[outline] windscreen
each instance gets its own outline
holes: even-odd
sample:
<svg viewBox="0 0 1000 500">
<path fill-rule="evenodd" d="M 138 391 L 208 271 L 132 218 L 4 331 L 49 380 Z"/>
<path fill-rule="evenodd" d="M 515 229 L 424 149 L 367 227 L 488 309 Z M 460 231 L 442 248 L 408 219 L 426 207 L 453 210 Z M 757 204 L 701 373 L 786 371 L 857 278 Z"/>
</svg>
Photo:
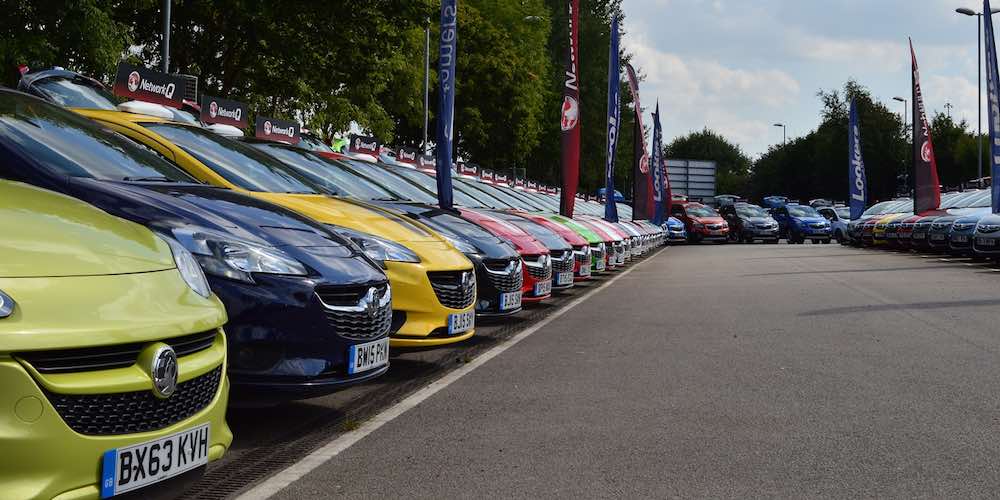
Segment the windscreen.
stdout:
<svg viewBox="0 0 1000 500">
<path fill-rule="evenodd" d="M 770 215 L 760 207 L 752 206 L 737 206 L 736 209 L 737 214 L 742 217 L 747 218 L 754 218 L 767 217 Z"/>
<path fill-rule="evenodd" d="M 846 207 L 840 207 L 834 209 L 840 219 L 846 220 L 850 220 L 850 208 Z"/>
<path fill-rule="evenodd" d="M 718 217 L 719 215 L 715 210 L 709 207 L 705 206 L 693 205 L 689 205 L 686 209 L 689 216 L 700 217 Z"/>
<path fill-rule="evenodd" d="M 293 169 L 274 158 L 243 143 L 226 138 L 200 128 L 172 123 L 148 123 L 146 127 L 170 140 L 231 183 L 243 189 L 258 192 L 316 194 L 320 191 Z"/>
<path fill-rule="evenodd" d="M 817 211 L 813 208 L 808 206 L 804 206 L 788 205 L 787 208 L 790 215 L 794 217 L 821 217 Z"/>
<path fill-rule="evenodd" d="M 396 201 L 397 197 L 373 183 L 343 170 L 331 162 L 309 151 L 285 146 L 260 143 L 256 143 L 252 146 L 260 149 L 291 166 L 315 184 L 331 194 L 337 195 L 348 196 L 363 200 L 373 200 Z"/>
<path fill-rule="evenodd" d="M 150 150 L 77 114 L 26 95 L 0 92 L 0 134 L 8 138 L 6 142 L 49 170 L 62 173 L 70 177 L 81 177 L 111 180 L 196 182 L 194 179 Z"/>
<path fill-rule="evenodd" d="M 34 88 L 38 89 L 54 102 L 65 107 L 71 107 L 106 110 L 115 110 L 117 101 L 114 95 L 102 88 L 96 87 L 90 82 L 83 79 L 74 79 L 62 77 L 46 78 L 32 84 Z"/>
<path fill-rule="evenodd" d="M 437 204 L 437 199 L 433 193 L 426 190 L 415 183 L 381 166 L 377 166 L 370 163 L 354 160 L 335 160 L 334 163 L 344 169 L 373 182 L 390 192 L 399 199 L 403 201 L 411 201 L 429 204 Z"/>
<path fill-rule="evenodd" d="M 299 141 L 296 146 L 300 148 L 316 152 L 330 153 L 335 152 L 329 146 L 324 143 L 318 138 L 309 134 L 302 134 Z"/>
<path fill-rule="evenodd" d="M 388 167 L 392 171 L 416 183 L 432 193 L 436 193 L 437 188 L 436 179 L 433 177 L 420 171 L 408 169 L 404 167 Z M 474 208 L 489 208 L 458 189 L 453 189 L 453 200 L 456 205 Z M 436 197 L 434 203 L 437 203 Z"/>
</svg>

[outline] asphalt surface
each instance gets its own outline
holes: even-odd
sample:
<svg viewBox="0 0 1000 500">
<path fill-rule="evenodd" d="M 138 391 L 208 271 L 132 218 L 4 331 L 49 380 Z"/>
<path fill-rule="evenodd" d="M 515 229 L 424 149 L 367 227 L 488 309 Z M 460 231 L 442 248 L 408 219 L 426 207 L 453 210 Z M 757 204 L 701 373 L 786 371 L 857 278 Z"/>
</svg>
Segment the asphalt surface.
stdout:
<svg viewBox="0 0 1000 500">
<path fill-rule="evenodd" d="M 994 497 L 1000 489 L 1000 364 L 1000 275 L 995 268 L 965 261 L 824 245 L 682 246 L 659 253 L 550 324 L 406 412 L 280 492 L 277 498 L 376 497 L 455 498 L 512 497 Z"/>
</svg>

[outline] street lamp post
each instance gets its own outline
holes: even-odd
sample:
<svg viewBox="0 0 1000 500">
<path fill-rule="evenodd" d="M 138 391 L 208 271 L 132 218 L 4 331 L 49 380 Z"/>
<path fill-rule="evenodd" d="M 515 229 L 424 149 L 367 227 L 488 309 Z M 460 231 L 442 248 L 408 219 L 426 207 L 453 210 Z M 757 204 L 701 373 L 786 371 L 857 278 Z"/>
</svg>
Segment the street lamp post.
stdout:
<svg viewBox="0 0 1000 500">
<path fill-rule="evenodd" d="M 164 0 L 163 5 L 163 22 L 161 56 L 162 70 L 165 74 L 169 72 L 170 46 L 171 22 L 171 0 Z"/>
<path fill-rule="evenodd" d="M 892 99 L 903 103 L 903 111 L 904 109 L 903 117 L 903 121 L 904 135 L 908 135 L 907 129 L 908 121 L 907 115 L 908 111 L 908 100 L 902 97 L 897 96 Z"/>
<path fill-rule="evenodd" d="M 982 46 L 982 19 L 983 13 L 967 8 L 957 8 L 956 12 L 963 15 L 977 17 L 977 75 L 978 95 L 977 99 L 978 117 L 977 127 L 978 133 L 977 141 L 978 147 L 978 155 L 977 159 L 978 165 L 978 178 L 983 178 L 982 145 L 982 81 L 981 77 L 982 69 L 982 58 L 981 54 Z M 1000 12 L 1000 9 L 995 8 L 991 8 L 991 15 Z"/>
<path fill-rule="evenodd" d="M 782 123 L 775 123 L 774 126 L 782 128 L 783 134 L 783 146 L 786 145 L 787 141 L 786 136 L 786 125 Z"/>
</svg>

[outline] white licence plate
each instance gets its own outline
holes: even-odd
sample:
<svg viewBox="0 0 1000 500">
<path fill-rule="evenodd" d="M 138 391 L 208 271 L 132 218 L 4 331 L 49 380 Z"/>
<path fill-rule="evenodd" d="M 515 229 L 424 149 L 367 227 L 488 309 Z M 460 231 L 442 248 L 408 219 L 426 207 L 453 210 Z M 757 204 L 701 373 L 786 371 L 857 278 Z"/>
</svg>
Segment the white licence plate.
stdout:
<svg viewBox="0 0 1000 500">
<path fill-rule="evenodd" d="M 561 272 L 556 275 L 556 285 L 567 285 L 573 283 L 573 271 L 567 272 Z"/>
<path fill-rule="evenodd" d="M 934 233 L 930 235 L 930 239 L 937 241 L 941 241 L 946 239 L 946 235 L 937 233 Z"/>
<path fill-rule="evenodd" d="M 969 238 L 968 236 L 964 235 L 955 235 L 951 238 L 954 242 L 963 243 L 968 242 Z"/>
<path fill-rule="evenodd" d="M 998 245 L 995 239 L 977 238 L 976 241 L 977 245 L 984 246 L 988 246 L 990 247 Z"/>
<path fill-rule="evenodd" d="M 606 263 L 604 258 L 599 258 L 595 263 L 595 269 L 598 271 L 604 271 L 606 268 Z"/>
<path fill-rule="evenodd" d="M 501 293 L 500 298 L 500 311 L 505 311 L 515 309 L 521 307 L 522 303 L 522 292 L 519 290 L 513 292 Z"/>
<path fill-rule="evenodd" d="M 581 265 L 580 268 L 580 276 L 583 277 L 589 277 L 591 274 L 591 267 L 587 265 Z"/>
<path fill-rule="evenodd" d="M 469 312 L 457 313 L 449 315 L 448 326 L 448 335 L 454 335 L 460 334 L 470 330 L 474 327 L 475 313 L 474 311 L 467 311 Z"/>
<path fill-rule="evenodd" d="M 389 339 L 385 338 L 379 340 L 362 344 L 353 345 L 349 347 L 349 353 L 348 374 L 354 374 L 359 373 L 383 366 L 388 363 L 389 343 Z"/>
<path fill-rule="evenodd" d="M 156 440 L 107 451 L 103 454 L 102 467 L 101 498 L 107 498 L 150 485 L 207 464 L 210 433 L 209 423 Z"/>
<path fill-rule="evenodd" d="M 926 233 L 917 233 L 915 232 L 911 234 L 911 238 L 914 239 L 920 240 L 922 239 L 926 239 L 927 235 Z"/>
<path fill-rule="evenodd" d="M 551 292 L 551 287 L 552 283 L 551 280 L 541 282 L 534 284 L 534 296 L 540 296 L 549 295 Z"/>
</svg>

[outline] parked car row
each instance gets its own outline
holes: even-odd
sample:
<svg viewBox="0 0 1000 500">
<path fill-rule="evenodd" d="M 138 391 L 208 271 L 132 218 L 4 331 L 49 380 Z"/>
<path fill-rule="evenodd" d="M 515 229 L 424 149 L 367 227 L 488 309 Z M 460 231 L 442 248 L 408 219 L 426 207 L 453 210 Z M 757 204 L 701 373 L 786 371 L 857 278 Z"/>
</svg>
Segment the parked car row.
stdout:
<svg viewBox="0 0 1000 500">
<path fill-rule="evenodd" d="M 848 236 L 844 243 L 859 246 L 943 253 L 980 259 L 1000 259 L 1000 216 L 991 213 L 991 194 L 989 189 L 973 189 L 942 194 L 940 208 L 921 214 L 913 214 L 913 200 L 905 198 L 880 202 L 868 208 L 859 219 L 851 221 L 848 225 Z"/>
<path fill-rule="evenodd" d="M 671 217 L 683 223 L 689 241 L 693 243 L 704 242 L 727 243 L 731 242 L 748 243 L 761 242 L 775 244 L 784 238 L 791 244 L 800 244 L 809 241 L 828 244 L 832 239 L 841 237 L 846 231 L 846 224 L 839 218 L 844 216 L 843 208 L 838 206 L 821 207 L 817 209 L 809 205 L 803 205 L 783 197 L 765 197 L 766 208 L 729 195 L 721 195 L 714 200 L 720 205 L 719 210 L 701 203 L 679 198 L 672 201 Z"/>
<path fill-rule="evenodd" d="M 575 218 L 560 216 L 558 195 L 515 187 L 487 178 L 453 178 L 455 210 L 438 209 L 434 173 L 407 166 L 349 159 L 313 139 L 291 144 L 242 136 L 237 127 L 207 126 L 193 104 L 178 109 L 139 100 L 121 103 L 96 80 L 61 69 L 24 74 L 20 91 L 0 89 L 0 228 L 0 388 L 0 489 L 13 498 L 55 497 L 96 498 L 126 493 L 183 474 L 195 474 L 229 450 L 233 437 L 224 419 L 227 404 L 258 405 L 314 397 L 377 378 L 389 371 L 389 348 L 428 348 L 457 343 L 474 336 L 477 320 L 508 317 L 596 275 L 624 268 L 635 258 L 687 235 L 677 220 L 661 226 L 631 218 L 631 208 L 619 204 L 622 223 L 603 221 L 603 205 L 579 199 Z"/>
</svg>

